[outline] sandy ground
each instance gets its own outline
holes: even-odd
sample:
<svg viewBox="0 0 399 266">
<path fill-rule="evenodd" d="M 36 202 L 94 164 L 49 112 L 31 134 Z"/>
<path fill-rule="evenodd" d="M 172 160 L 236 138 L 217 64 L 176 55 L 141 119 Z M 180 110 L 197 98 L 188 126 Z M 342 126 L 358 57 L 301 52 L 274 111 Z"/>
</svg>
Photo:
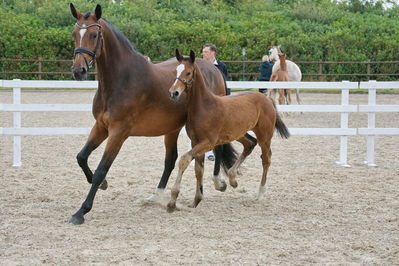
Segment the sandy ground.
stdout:
<svg viewBox="0 0 399 266">
<path fill-rule="evenodd" d="M 183 179 L 181 194 L 178 200 L 180 211 L 168 214 L 164 205 L 146 201 L 157 185 L 163 168 L 163 138 L 134 137 L 127 140 L 107 176 L 109 189 L 98 193 L 92 211 L 86 215 L 86 223 L 80 226 L 71 225 L 67 221 L 80 206 L 87 194 L 89 186 L 74 158 L 85 142 L 87 136 L 23 136 L 23 165 L 20 169 L 12 168 L 12 137 L 0 135 L 0 265 L 77 265 L 81 264 L 164 265 L 193 264 L 244 265 L 274 265 L 278 264 L 301 265 L 317 264 L 348 265 L 399 265 L 399 136 L 381 136 L 376 139 L 376 169 L 362 165 L 366 155 L 366 138 L 359 136 L 349 138 L 348 160 L 352 167 L 345 168 L 334 165 L 339 157 L 339 137 L 315 136 L 293 136 L 288 140 L 273 138 L 273 157 L 268 177 L 266 194 L 260 201 L 255 200 L 261 173 L 260 149 L 256 148 L 243 166 L 238 189 L 229 188 L 224 193 L 214 190 L 211 177 L 213 166 L 208 160 L 205 166 L 204 199 L 195 210 L 185 207 L 193 200 L 195 184 L 193 167 L 189 167 Z M 23 113 L 22 126 L 65 126 L 88 127 L 94 123 L 90 113 Z M 94 91 L 23 91 L 23 103 L 91 103 Z M 285 115 L 284 120 L 289 127 L 339 127 L 339 114 L 306 113 Z M 341 95 L 302 93 L 304 104 L 339 104 Z M 377 127 L 398 127 L 398 114 L 386 113 L 377 115 Z M 364 114 L 350 114 L 350 127 L 367 127 L 367 116 Z M 399 102 L 399 95 L 378 95 L 377 103 L 392 104 Z M 12 114 L 2 112 L 0 116 L 0 126 L 11 126 Z M 91 167 L 97 166 L 103 150 L 103 145 L 89 159 Z M 367 103 L 367 95 L 351 94 L 351 103 Z M 1 103 L 12 103 L 11 91 L 0 91 Z M 179 153 L 186 151 L 189 139 L 182 135 L 179 140 Z M 177 176 L 174 170 L 166 194 Z"/>
</svg>

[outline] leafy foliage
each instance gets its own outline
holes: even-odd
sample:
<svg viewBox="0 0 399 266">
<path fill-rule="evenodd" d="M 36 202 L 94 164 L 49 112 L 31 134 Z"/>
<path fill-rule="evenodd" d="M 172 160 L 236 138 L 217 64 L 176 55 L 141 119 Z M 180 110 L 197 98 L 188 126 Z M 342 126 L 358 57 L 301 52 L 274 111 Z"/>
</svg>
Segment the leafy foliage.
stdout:
<svg viewBox="0 0 399 266">
<path fill-rule="evenodd" d="M 173 56 L 174 48 L 180 48 L 185 54 L 191 49 L 199 52 L 204 43 L 215 43 L 219 50 L 218 57 L 223 60 L 242 60 L 242 49 L 246 48 L 246 59 L 259 60 L 268 50 L 271 45 L 280 45 L 292 61 L 365 61 L 370 60 L 388 61 L 399 60 L 399 23 L 398 15 L 399 7 L 394 3 L 386 7 L 391 1 L 346 0 L 342 1 L 318 0 L 313 1 L 307 0 L 293 1 L 285 0 L 135 0 L 97 1 L 77 0 L 73 3 L 81 12 L 93 11 L 97 3 L 103 7 L 103 15 L 127 36 L 140 52 L 148 56 L 154 61 L 161 61 Z M 0 58 L 24 58 L 71 59 L 73 50 L 71 34 L 74 24 L 74 20 L 69 11 L 69 0 L 34 0 L 28 1 L 2 0 L 0 6 Z M 364 73 L 364 65 L 341 65 L 333 67 L 324 67 L 323 72 L 340 73 Z M 396 71 L 395 65 L 385 65 L 371 70 L 373 71 L 391 68 L 390 72 Z M 315 66 L 304 66 L 303 72 L 316 72 Z M 229 66 L 231 72 L 240 71 L 241 65 Z M 248 71 L 257 71 L 257 65 L 248 66 Z M 18 65 L 18 68 L 35 69 L 34 65 L 25 67 Z"/>
</svg>

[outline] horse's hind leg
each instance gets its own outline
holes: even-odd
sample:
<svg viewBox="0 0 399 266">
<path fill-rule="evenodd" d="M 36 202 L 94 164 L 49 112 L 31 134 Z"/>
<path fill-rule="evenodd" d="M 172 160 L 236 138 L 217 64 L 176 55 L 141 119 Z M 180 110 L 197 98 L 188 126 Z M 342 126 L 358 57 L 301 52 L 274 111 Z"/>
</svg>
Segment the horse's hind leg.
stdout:
<svg viewBox="0 0 399 266">
<path fill-rule="evenodd" d="M 91 188 L 86 198 L 81 207 L 72 217 L 69 222 L 73 224 L 80 224 L 84 223 L 84 215 L 90 211 L 93 205 L 94 198 L 99 187 L 105 179 L 107 173 L 118 153 L 121 147 L 127 136 L 122 135 L 123 131 L 117 130 L 118 134 L 112 134 L 110 133 L 104 153 L 100 162 L 98 166 L 93 175 Z"/>
<path fill-rule="evenodd" d="M 196 185 L 196 192 L 193 203 L 188 206 L 194 208 L 195 208 L 203 198 L 203 184 L 204 164 L 204 155 L 195 158 L 195 173 L 197 182 Z"/>
<path fill-rule="evenodd" d="M 271 158 L 272 154 L 271 147 L 271 138 L 270 140 L 259 142 L 259 147 L 260 145 L 262 153 L 261 156 L 263 169 L 261 181 L 258 193 L 258 199 L 264 194 L 265 190 L 265 185 L 266 183 L 268 170 L 271 163 Z"/>
<path fill-rule="evenodd" d="M 243 146 L 243 151 L 235 163 L 228 171 L 229 182 L 232 187 L 236 188 L 238 184 L 236 180 L 238 168 L 239 168 L 245 159 L 253 150 L 257 143 L 257 142 L 256 138 L 252 137 L 247 133 L 236 141 L 240 142 Z"/>
<path fill-rule="evenodd" d="M 215 156 L 215 160 L 213 176 L 214 185 L 216 190 L 222 191 L 222 192 L 226 190 L 227 186 L 224 180 L 221 179 L 220 176 L 221 156 L 222 158 L 223 146 L 221 145 L 219 145 L 215 147 L 214 152 Z"/>
<path fill-rule="evenodd" d="M 153 201 L 157 199 L 159 194 L 163 193 L 164 190 L 168 182 L 170 175 L 173 170 L 175 166 L 175 163 L 178 157 L 177 144 L 177 140 L 179 135 L 180 129 L 164 136 L 164 142 L 166 153 L 165 151 L 164 169 L 163 173 L 156 190 L 155 194 L 149 197 L 148 200 Z"/>
<path fill-rule="evenodd" d="M 93 174 L 91 170 L 88 165 L 88 158 L 92 152 L 93 151 L 107 138 L 108 134 L 108 132 L 106 128 L 102 127 L 96 122 L 91 131 L 89 135 L 88 139 L 86 143 L 80 152 L 78 153 L 77 158 L 76 156 L 79 165 L 83 171 L 87 179 L 88 183 L 92 183 Z M 107 183 L 105 179 L 104 181 L 101 185 L 100 188 L 105 190 L 107 187 Z"/>
<path fill-rule="evenodd" d="M 291 89 L 286 89 L 286 104 L 289 105 L 292 103 L 291 94 Z"/>
</svg>

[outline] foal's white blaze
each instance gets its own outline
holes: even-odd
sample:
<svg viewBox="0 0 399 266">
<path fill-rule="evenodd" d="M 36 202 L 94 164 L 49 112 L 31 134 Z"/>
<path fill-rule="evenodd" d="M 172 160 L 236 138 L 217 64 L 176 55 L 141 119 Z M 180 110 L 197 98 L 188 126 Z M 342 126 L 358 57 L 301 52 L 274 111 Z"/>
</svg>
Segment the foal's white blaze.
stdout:
<svg viewBox="0 0 399 266">
<path fill-rule="evenodd" d="M 177 74 L 176 78 L 177 78 L 179 77 L 184 70 L 185 68 L 184 64 L 179 64 L 181 65 L 178 65 L 176 69 L 177 73 Z M 175 85 L 177 81 L 177 79 L 175 81 L 173 85 Z"/>
<path fill-rule="evenodd" d="M 87 29 L 80 29 L 80 31 L 79 32 L 81 37 L 80 42 L 80 48 L 82 46 L 82 42 L 85 32 L 86 34 Z M 82 27 L 84 27 L 87 25 L 85 24 L 84 23 Z"/>
</svg>

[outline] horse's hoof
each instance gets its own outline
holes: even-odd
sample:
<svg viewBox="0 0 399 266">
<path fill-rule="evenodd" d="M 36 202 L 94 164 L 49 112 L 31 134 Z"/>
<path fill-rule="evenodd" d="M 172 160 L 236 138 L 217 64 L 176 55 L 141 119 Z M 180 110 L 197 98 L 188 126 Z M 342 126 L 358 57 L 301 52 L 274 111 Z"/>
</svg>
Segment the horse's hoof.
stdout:
<svg viewBox="0 0 399 266">
<path fill-rule="evenodd" d="M 165 196 L 164 189 L 162 188 L 158 188 L 156 189 L 154 194 L 147 198 L 147 201 L 151 202 L 155 202 L 159 201 Z"/>
<path fill-rule="evenodd" d="M 188 205 L 189 208 L 196 208 L 201 201 L 203 199 L 195 199 L 194 202 Z"/>
<path fill-rule="evenodd" d="M 174 212 L 176 208 L 176 204 L 174 203 L 168 203 L 167 206 L 167 212 L 170 213 Z"/>
<path fill-rule="evenodd" d="M 146 199 L 148 202 L 156 202 L 158 200 L 158 196 L 155 194 L 153 195 L 152 195 Z"/>
<path fill-rule="evenodd" d="M 108 188 L 108 184 L 106 180 L 104 179 L 100 186 L 99 187 L 100 189 L 105 190 Z"/>
<path fill-rule="evenodd" d="M 238 184 L 237 181 L 233 180 L 235 181 L 230 181 L 230 185 L 234 188 L 237 188 Z"/>
<path fill-rule="evenodd" d="M 222 192 L 226 191 L 227 187 L 227 185 L 225 181 L 221 181 L 221 185 L 218 189 L 217 187 L 217 190 Z"/>
<path fill-rule="evenodd" d="M 69 221 L 69 223 L 76 225 L 79 225 L 84 223 L 84 218 L 82 215 L 81 217 L 79 216 L 73 215 Z"/>
</svg>

